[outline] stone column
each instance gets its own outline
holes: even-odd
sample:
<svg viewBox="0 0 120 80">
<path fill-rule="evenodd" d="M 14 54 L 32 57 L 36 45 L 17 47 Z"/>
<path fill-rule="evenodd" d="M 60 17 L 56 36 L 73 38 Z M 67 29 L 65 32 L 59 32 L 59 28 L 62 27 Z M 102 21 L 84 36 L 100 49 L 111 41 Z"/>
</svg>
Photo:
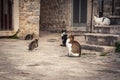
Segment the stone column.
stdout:
<svg viewBox="0 0 120 80">
<path fill-rule="evenodd" d="M 19 37 L 23 38 L 28 34 L 35 33 L 36 36 L 39 36 L 39 28 L 40 14 L 40 0 L 18 0 L 20 1 L 19 4 L 19 13 L 20 11 L 19 16 L 19 22 L 20 30 Z"/>
</svg>

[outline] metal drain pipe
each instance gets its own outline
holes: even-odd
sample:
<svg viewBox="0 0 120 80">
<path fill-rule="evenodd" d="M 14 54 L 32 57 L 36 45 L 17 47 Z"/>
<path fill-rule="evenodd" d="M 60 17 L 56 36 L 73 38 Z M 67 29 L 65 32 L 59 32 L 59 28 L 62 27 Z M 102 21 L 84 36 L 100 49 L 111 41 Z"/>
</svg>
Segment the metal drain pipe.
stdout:
<svg viewBox="0 0 120 80">
<path fill-rule="evenodd" d="M 93 29 L 93 25 L 92 27 L 93 23 L 93 0 L 92 0 L 91 11 L 91 17 L 90 28 L 90 33 L 92 33 Z"/>
</svg>

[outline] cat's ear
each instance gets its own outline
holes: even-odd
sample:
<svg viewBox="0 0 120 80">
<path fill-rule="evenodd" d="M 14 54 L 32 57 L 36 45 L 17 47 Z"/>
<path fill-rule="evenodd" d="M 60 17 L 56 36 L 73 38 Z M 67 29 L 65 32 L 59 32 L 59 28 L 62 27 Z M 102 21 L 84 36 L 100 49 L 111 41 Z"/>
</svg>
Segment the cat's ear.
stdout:
<svg viewBox="0 0 120 80">
<path fill-rule="evenodd" d="M 99 18 L 99 15 L 97 14 L 93 16 Z"/>
<path fill-rule="evenodd" d="M 71 39 L 74 40 L 74 35 L 71 35 Z"/>
<path fill-rule="evenodd" d="M 66 30 L 62 30 L 62 34 L 64 31 L 66 34 L 67 31 Z"/>
<path fill-rule="evenodd" d="M 18 29 L 18 32 L 20 32 L 20 29 Z"/>
<path fill-rule="evenodd" d="M 73 35 L 69 35 L 68 38 L 70 39 L 70 43 L 72 43 L 74 40 L 74 36 Z"/>
<path fill-rule="evenodd" d="M 38 39 L 36 39 L 36 44 L 38 41 Z"/>
<path fill-rule="evenodd" d="M 93 15 L 96 17 L 99 17 L 99 15 L 97 14 Z"/>
<path fill-rule="evenodd" d="M 93 15 L 94 19 L 98 18 L 95 14 L 94 17 Z"/>
<path fill-rule="evenodd" d="M 33 36 L 35 36 L 35 33 L 32 33 Z"/>
</svg>

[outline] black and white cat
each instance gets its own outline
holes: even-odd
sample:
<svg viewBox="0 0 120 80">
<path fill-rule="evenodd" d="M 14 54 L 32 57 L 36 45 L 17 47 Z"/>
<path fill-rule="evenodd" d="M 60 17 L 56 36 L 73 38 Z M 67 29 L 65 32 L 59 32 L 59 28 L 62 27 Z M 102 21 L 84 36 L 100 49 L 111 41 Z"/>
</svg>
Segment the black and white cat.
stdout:
<svg viewBox="0 0 120 80">
<path fill-rule="evenodd" d="M 62 30 L 61 36 L 62 42 L 63 43 L 59 46 L 63 46 L 66 47 L 67 35 L 66 30 Z"/>
<path fill-rule="evenodd" d="M 94 20 L 97 26 L 98 25 L 110 25 L 111 22 L 109 18 L 105 17 L 100 17 L 100 18 L 96 16 L 94 16 Z"/>
</svg>

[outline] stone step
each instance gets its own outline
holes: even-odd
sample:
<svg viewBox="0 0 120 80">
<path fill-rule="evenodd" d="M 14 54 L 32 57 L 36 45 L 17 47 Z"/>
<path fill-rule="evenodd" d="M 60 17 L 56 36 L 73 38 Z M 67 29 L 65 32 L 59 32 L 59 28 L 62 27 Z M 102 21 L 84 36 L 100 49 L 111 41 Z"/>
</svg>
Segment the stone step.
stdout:
<svg viewBox="0 0 120 80">
<path fill-rule="evenodd" d="M 82 49 L 82 50 L 81 54 L 84 55 L 100 55 L 101 53 L 102 52 L 88 50 Z"/>
<path fill-rule="evenodd" d="M 115 47 L 105 46 L 96 45 L 86 44 L 81 44 L 82 50 L 89 50 L 97 52 L 107 52 L 105 53 L 115 52 Z"/>
<path fill-rule="evenodd" d="M 114 46 L 115 42 L 118 41 L 119 37 L 119 35 L 108 34 L 94 33 L 85 33 L 84 36 L 85 34 L 85 39 L 87 44 L 97 45 L 108 46 Z"/>
<path fill-rule="evenodd" d="M 67 32 L 70 36 L 71 34 L 75 36 L 83 36 L 85 32 L 86 31 L 67 31 Z"/>
<path fill-rule="evenodd" d="M 99 33 L 112 34 L 119 34 L 120 36 L 120 25 L 103 25 L 105 26 L 99 25 L 95 25 L 94 30 L 95 33 Z"/>
</svg>

